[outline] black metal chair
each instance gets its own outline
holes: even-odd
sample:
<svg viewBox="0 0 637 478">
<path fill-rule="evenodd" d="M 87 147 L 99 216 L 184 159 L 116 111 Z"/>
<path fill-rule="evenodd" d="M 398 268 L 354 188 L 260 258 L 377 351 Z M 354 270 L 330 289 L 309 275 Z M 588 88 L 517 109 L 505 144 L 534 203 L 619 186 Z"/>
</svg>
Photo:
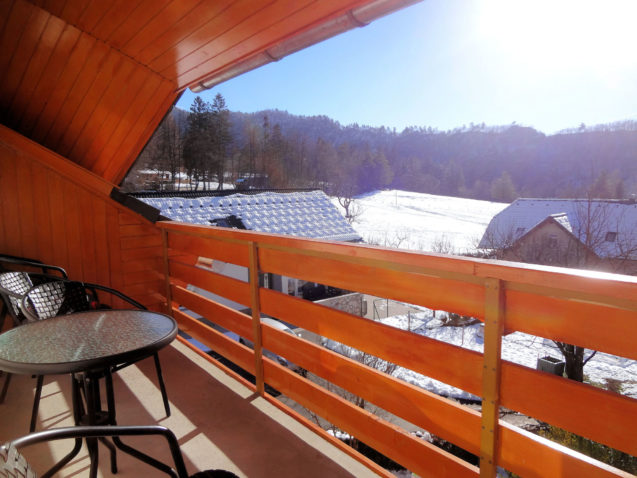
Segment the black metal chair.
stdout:
<svg viewBox="0 0 637 478">
<path fill-rule="evenodd" d="M 47 441 L 65 439 L 73 439 L 77 441 L 83 439 L 94 439 L 107 437 L 140 436 L 159 435 L 166 439 L 174 464 L 174 468 L 147 455 L 143 455 L 154 467 L 175 478 L 188 478 L 186 467 L 176 438 L 172 431 L 164 427 L 158 426 L 82 426 L 51 429 L 31 434 L 17 439 L 0 446 L 0 476 L 34 478 L 38 477 L 19 450 L 23 447 Z M 191 476 L 191 478 L 237 478 L 233 473 L 223 470 L 208 470 Z M 66 464 L 63 460 L 42 476 L 51 476 Z"/>
<path fill-rule="evenodd" d="M 21 309 L 28 320 L 41 320 L 63 315 L 103 308 L 111 308 L 104 304 L 99 300 L 98 291 L 106 292 L 140 309 L 147 310 L 142 304 L 114 289 L 96 284 L 65 280 L 40 284 L 30 289 L 22 298 Z M 171 416 L 170 408 L 166 388 L 164 383 L 158 354 L 154 352 L 153 356 L 166 415 Z M 133 363 L 124 363 L 110 369 L 111 374 Z"/>
<path fill-rule="evenodd" d="M 3 328 L 6 315 L 12 316 L 14 326 L 20 326 L 28 320 L 22 312 L 20 305 L 24 294 L 31 288 L 36 285 L 67 278 L 66 271 L 60 267 L 46 264 L 31 259 L 21 258 L 14 256 L 0 255 L 0 300 L 2 304 L 2 312 L 0 316 L 0 332 Z M 30 427 L 31 432 L 35 430 L 35 426 L 43 382 L 43 376 L 37 376 L 36 389 L 33 406 L 32 417 Z M 0 404 L 5 401 L 12 375 L 7 372 L 0 395 Z M 34 269 L 39 272 L 30 272 L 16 269 Z"/>
</svg>

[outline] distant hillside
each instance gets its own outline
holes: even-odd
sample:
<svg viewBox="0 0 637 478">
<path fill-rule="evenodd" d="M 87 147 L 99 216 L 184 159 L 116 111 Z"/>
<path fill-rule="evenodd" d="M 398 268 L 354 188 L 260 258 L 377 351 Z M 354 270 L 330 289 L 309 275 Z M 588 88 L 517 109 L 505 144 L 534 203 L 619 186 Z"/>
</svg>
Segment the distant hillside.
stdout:
<svg viewBox="0 0 637 478">
<path fill-rule="evenodd" d="M 637 121 L 627 121 L 589 127 L 585 126 L 551 135 L 546 135 L 531 128 L 514 124 L 505 126 L 468 125 L 447 132 L 423 127 L 412 127 L 399 132 L 383 127 L 378 128 L 354 124 L 345 126 L 325 116 L 297 116 L 277 109 L 253 113 L 228 112 L 230 138 L 222 158 L 215 158 L 215 167 L 210 176 L 235 178 L 250 173 L 268 176 L 271 187 L 322 187 L 332 194 L 349 196 L 383 188 L 390 188 L 435 194 L 508 202 L 518 197 L 563 197 L 590 196 L 604 198 L 624 198 L 637 192 Z M 176 109 L 167 119 L 177 125 L 182 141 L 187 135 L 189 113 Z M 146 154 L 146 164 L 161 164 L 161 149 L 156 146 Z M 177 158 L 171 164 L 183 164 Z"/>
</svg>

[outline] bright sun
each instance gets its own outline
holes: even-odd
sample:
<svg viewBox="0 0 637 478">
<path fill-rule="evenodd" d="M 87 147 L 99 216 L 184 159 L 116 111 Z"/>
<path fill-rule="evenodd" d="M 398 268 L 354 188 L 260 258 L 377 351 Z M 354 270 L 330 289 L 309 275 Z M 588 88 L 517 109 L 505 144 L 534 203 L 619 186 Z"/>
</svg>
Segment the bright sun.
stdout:
<svg viewBox="0 0 637 478">
<path fill-rule="evenodd" d="M 507 0 L 485 0 L 479 2 L 478 34 L 518 66 L 535 71 L 539 69 L 557 74 L 573 70 L 598 76 L 609 82 L 619 78 L 623 72 L 637 69 L 637 56 L 635 48 L 637 44 L 637 0 L 541 0 L 529 1 Z"/>
</svg>

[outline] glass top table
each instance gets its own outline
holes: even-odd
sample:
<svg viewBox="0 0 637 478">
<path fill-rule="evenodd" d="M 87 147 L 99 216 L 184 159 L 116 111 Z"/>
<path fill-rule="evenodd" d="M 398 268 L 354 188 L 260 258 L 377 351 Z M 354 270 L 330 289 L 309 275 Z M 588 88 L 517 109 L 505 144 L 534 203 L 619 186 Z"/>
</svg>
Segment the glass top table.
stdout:
<svg viewBox="0 0 637 478">
<path fill-rule="evenodd" d="M 14 373 L 43 375 L 73 373 L 100 369 L 124 362 L 130 362 L 151 355 L 171 342 L 176 336 L 178 328 L 175 320 L 164 314 L 142 310 L 113 310 L 109 309 L 77 313 L 29 323 L 10 330 L 0 335 L 0 370 Z"/>
</svg>

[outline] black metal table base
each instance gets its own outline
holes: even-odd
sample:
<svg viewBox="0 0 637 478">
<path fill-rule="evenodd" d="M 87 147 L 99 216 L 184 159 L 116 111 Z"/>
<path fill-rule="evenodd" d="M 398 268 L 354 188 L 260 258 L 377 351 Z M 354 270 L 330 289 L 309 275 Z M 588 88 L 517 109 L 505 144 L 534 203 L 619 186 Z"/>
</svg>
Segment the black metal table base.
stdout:
<svg viewBox="0 0 637 478">
<path fill-rule="evenodd" d="M 111 370 L 76 374 L 71 375 L 72 385 L 72 396 L 74 419 L 76 425 L 116 425 L 116 418 L 113 385 Z M 177 476 L 174 470 L 165 464 L 122 442 L 119 436 L 113 436 L 111 441 L 103 437 L 97 438 L 85 438 L 90 461 L 89 478 L 96 478 L 99 464 L 99 458 L 98 441 L 108 448 L 110 456 L 110 467 L 113 474 L 117 473 L 117 465 L 116 448 L 176 478 Z M 47 478 L 51 477 L 78 455 L 81 449 L 82 439 L 76 439 L 74 448 L 52 468 L 42 475 L 42 478 Z M 102 410 L 100 390 L 100 381 L 103 377 L 105 381 L 107 404 L 106 410 Z"/>
</svg>

